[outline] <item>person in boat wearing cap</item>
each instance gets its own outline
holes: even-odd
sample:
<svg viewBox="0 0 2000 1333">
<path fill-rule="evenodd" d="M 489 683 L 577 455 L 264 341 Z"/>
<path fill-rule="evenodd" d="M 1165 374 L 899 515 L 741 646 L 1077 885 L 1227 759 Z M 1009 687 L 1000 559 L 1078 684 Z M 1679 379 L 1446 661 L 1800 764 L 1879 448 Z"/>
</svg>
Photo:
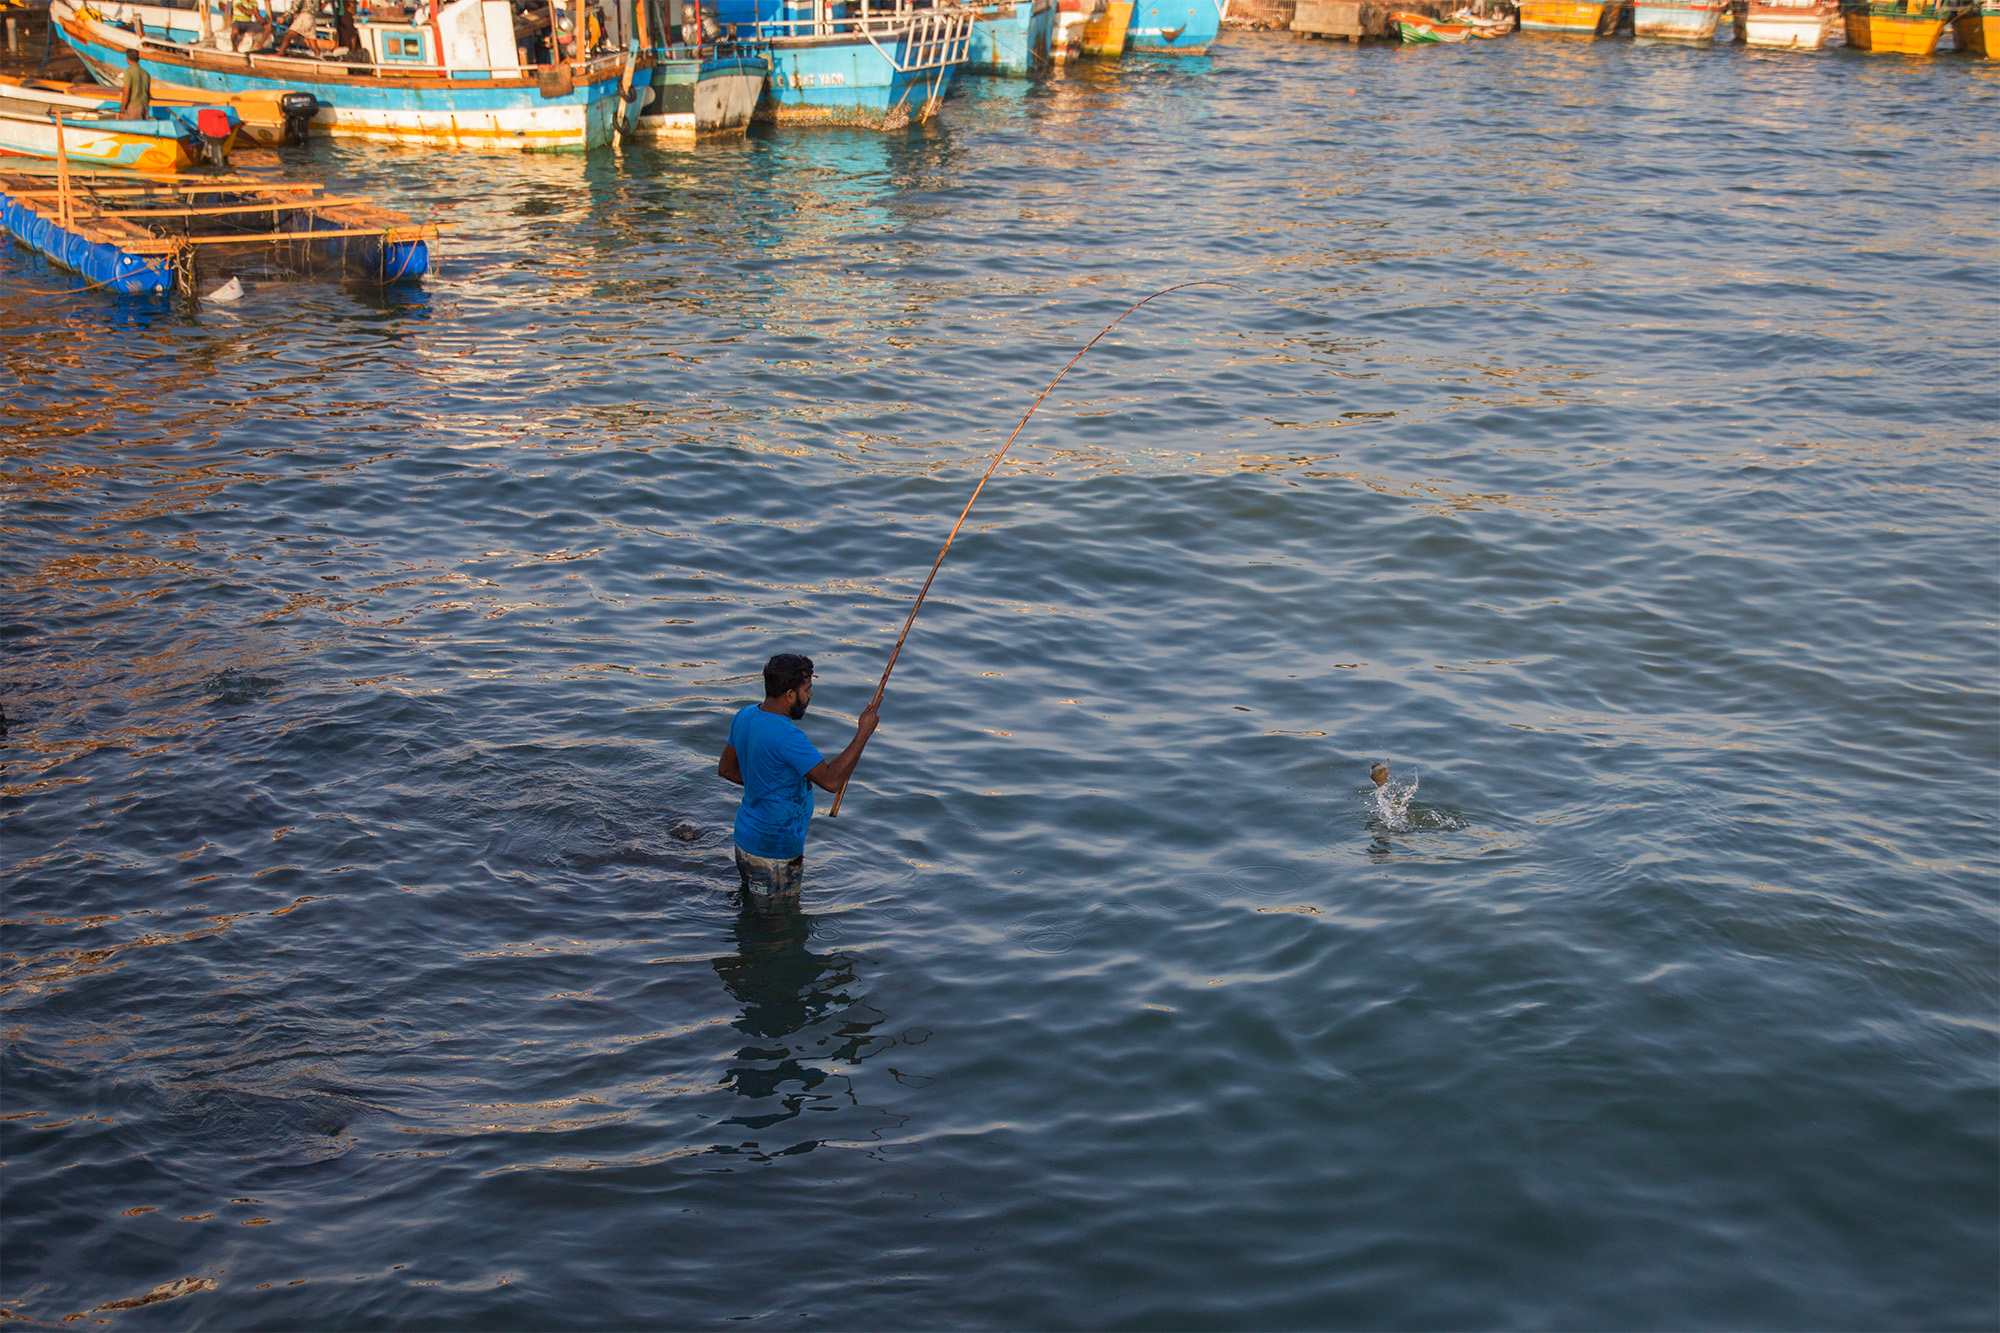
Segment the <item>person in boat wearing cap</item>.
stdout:
<svg viewBox="0 0 2000 1333">
<path fill-rule="evenodd" d="M 118 113 L 118 119 L 146 119 L 149 115 L 151 78 L 141 65 L 138 51 L 134 49 L 127 52 L 127 67 L 121 79 L 121 100 Z"/>
<path fill-rule="evenodd" d="M 879 724 L 878 707 L 873 701 L 860 712 L 854 739 L 833 759 L 824 758 L 796 724 L 808 710 L 813 688 L 814 665 L 808 656 L 781 652 L 769 659 L 763 671 L 766 696 L 762 703 L 744 707 L 735 716 L 717 765 L 717 775 L 744 788 L 734 830 L 735 858 L 744 894 L 753 907 L 795 908 L 802 881 L 804 842 L 813 811 L 812 785 L 837 793 L 852 773 L 867 741 Z"/>
</svg>

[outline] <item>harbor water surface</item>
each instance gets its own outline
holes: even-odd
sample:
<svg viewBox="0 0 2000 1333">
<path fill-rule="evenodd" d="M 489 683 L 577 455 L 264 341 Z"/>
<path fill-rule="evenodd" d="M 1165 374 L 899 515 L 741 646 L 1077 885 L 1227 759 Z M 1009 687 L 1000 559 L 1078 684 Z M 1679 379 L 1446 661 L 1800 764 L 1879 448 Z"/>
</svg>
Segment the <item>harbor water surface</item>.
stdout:
<svg viewBox="0 0 2000 1333">
<path fill-rule="evenodd" d="M 1234 33 L 1206 60 L 1084 67 L 1039 83 L 967 80 L 936 124 L 899 133 L 758 133 L 733 145 L 518 159 L 316 143 L 283 169 L 450 223 L 438 275 L 410 293 L 268 281 L 194 316 L 93 291 L 17 249 L 3 253 L 4 1091 L 0 1305 L 27 1319 L 119 1328 L 1049 1327 L 1182 1328 L 1990 1328 L 2000 1321 L 1996 469 L 2000 70 L 1986 63 L 1511 38 L 1466 50 L 1351 49 Z M 840 819 L 816 821 L 798 918 L 739 916 L 717 751 L 769 653 L 809 652 L 821 671 L 807 730 L 828 753 L 845 741 L 929 562 L 992 449 L 1077 346 L 1146 291 L 1198 278 L 1125 321 L 1051 396 L 979 502 L 912 636 Z"/>
</svg>

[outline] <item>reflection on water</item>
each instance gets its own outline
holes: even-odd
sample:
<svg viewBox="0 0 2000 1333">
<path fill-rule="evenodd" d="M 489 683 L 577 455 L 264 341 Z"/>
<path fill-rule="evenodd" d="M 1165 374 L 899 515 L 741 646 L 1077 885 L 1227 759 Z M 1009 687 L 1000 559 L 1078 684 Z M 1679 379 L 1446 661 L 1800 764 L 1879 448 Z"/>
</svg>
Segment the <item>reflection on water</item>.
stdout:
<svg viewBox="0 0 2000 1333">
<path fill-rule="evenodd" d="M 716 958 L 713 968 L 742 1011 L 732 1025 L 747 1038 L 724 1075 L 724 1084 L 750 1103 L 723 1122 L 765 1132 L 810 1110 L 833 1110 L 835 1103 L 855 1104 L 855 1093 L 849 1072 L 882 1042 L 870 1033 L 885 1020 L 858 992 L 855 956 L 843 952 L 817 953 L 811 947 L 814 919 L 799 908 L 796 894 L 770 909 L 743 902 L 730 937 L 736 952 Z M 807 1136 L 778 1148 L 762 1138 L 745 1141 L 735 1148 L 758 1159 L 808 1152 L 821 1145 L 819 1136 Z M 802 1127 L 794 1127 L 780 1135 L 788 1139 Z"/>
</svg>

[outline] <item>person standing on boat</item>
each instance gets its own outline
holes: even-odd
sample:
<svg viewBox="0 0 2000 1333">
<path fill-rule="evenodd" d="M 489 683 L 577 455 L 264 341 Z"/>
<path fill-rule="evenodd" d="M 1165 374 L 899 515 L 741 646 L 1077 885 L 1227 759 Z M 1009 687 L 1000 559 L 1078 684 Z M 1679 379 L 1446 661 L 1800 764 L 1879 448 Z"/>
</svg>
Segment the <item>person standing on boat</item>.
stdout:
<svg viewBox="0 0 2000 1333">
<path fill-rule="evenodd" d="M 834 759 L 825 759 L 796 724 L 808 710 L 813 688 L 814 665 L 808 656 L 782 652 L 769 659 L 763 672 L 766 695 L 762 703 L 744 707 L 735 716 L 717 765 L 717 775 L 744 788 L 734 831 L 734 852 L 744 894 L 753 907 L 795 908 L 802 881 L 804 842 L 813 811 L 812 785 L 837 793 L 853 772 L 866 742 L 879 725 L 878 706 L 873 701 L 861 711 L 854 737 Z"/>
<path fill-rule="evenodd" d="M 138 51 L 134 49 L 127 52 L 127 67 L 121 79 L 122 94 L 118 114 L 118 119 L 146 119 L 149 115 L 151 79 L 141 64 Z"/>
<path fill-rule="evenodd" d="M 310 55 L 318 56 L 323 48 L 316 35 L 319 6 L 319 0 L 295 0 L 283 19 L 284 27 L 276 46 L 274 54 L 283 55 L 294 41 L 302 43 Z"/>
</svg>

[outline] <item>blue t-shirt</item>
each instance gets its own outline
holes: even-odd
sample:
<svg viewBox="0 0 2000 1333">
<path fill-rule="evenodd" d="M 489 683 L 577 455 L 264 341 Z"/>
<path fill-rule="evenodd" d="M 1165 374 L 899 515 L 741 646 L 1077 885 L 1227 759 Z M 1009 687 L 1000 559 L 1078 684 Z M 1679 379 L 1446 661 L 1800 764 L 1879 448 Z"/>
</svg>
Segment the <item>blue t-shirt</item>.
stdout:
<svg viewBox="0 0 2000 1333">
<path fill-rule="evenodd" d="M 727 742 L 735 752 L 745 788 L 734 828 L 735 844 L 753 855 L 784 860 L 801 856 L 814 805 L 806 774 L 824 758 L 790 718 L 752 705 L 739 710 L 732 722 Z"/>
</svg>

